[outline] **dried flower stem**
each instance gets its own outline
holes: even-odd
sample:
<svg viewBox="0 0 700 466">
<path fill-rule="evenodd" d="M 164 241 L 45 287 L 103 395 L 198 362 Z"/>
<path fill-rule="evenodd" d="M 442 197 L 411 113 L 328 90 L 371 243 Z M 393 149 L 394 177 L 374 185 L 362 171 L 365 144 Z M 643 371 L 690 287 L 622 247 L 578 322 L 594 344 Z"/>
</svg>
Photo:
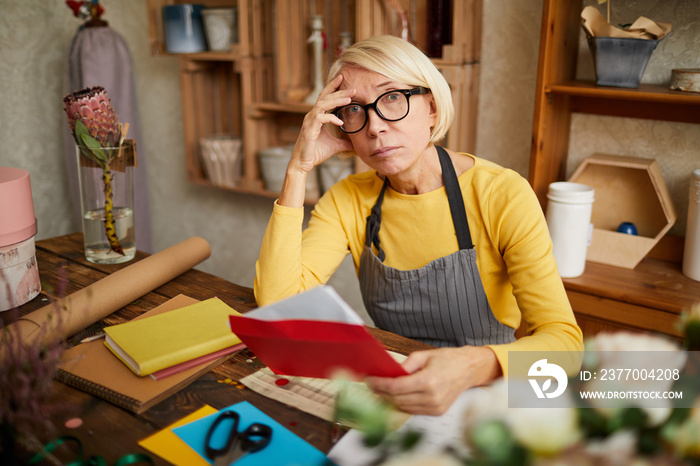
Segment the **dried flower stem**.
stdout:
<svg viewBox="0 0 700 466">
<path fill-rule="evenodd" d="M 104 183 L 105 205 L 105 232 L 110 245 L 111 249 L 119 254 L 124 255 L 124 251 L 120 244 L 116 231 L 113 212 L 113 196 L 111 171 L 108 166 L 103 168 L 103 174 L 102 178 Z"/>
</svg>

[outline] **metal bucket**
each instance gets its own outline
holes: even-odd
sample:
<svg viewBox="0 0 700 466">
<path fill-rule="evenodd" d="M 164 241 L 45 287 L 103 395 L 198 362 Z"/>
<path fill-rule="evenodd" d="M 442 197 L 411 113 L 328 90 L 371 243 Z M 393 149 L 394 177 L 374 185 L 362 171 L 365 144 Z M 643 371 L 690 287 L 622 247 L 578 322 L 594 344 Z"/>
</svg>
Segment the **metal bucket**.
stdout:
<svg viewBox="0 0 700 466">
<path fill-rule="evenodd" d="M 596 85 L 631 88 L 638 88 L 652 53 L 661 40 L 608 37 L 589 37 L 588 41 L 595 65 Z"/>
</svg>

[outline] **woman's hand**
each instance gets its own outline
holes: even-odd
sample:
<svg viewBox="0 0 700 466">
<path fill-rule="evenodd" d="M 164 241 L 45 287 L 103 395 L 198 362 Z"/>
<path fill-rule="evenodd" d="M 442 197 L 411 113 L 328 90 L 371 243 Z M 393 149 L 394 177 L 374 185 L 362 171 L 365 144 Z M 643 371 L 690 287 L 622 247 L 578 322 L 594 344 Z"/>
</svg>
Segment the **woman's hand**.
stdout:
<svg viewBox="0 0 700 466">
<path fill-rule="evenodd" d="M 286 172 L 278 204 L 293 207 L 302 207 L 305 195 L 306 176 L 313 168 L 337 153 L 352 150 L 352 145 L 349 138 L 334 137 L 325 125 L 330 124 L 340 126 L 344 123 L 330 112 L 338 107 L 349 104 L 356 91 L 352 89 L 338 90 L 344 76 L 340 75 L 325 86 L 312 109 L 305 117 Z"/>
<path fill-rule="evenodd" d="M 368 377 L 364 380 L 371 389 L 401 410 L 412 414 L 443 415 L 465 389 L 489 384 L 502 375 L 501 369 L 494 352 L 486 347 L 465 346 L 458 348 L 441 348 L 411 353 L 402 366 L 411 374 L 394 378 Z"/>
<path fill-rule="evenodd" d="M 331 134 L 326 125 L 331 124 L 340 127 L 344 122 L 330 112 L 341 106 L 349 104 L 355 93 L 355 89 L 338 90 L 343 78 L 342 74 L 327 84 L 320 94 L 315 105 L 310 112 L 306 114 L 294 150 L 294 155 L 292 159 L 296 164 L 296 168 L 308 172 L 315 167 L 336 153 L 352 150 L 352 145 L 347 137 L 339 138 Z"/>
</svg>

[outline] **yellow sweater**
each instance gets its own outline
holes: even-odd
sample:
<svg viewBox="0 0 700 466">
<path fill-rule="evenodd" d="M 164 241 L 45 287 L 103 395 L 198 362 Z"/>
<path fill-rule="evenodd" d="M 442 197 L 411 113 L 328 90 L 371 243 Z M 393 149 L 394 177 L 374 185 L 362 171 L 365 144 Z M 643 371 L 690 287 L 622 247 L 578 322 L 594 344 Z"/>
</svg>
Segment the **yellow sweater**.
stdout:
<svg viewBox="0 0 700 466">
<path fill-rule="evenodd" d="M 515 172 L 471 155 L 463 154 L 474 158 L 475 165 L 459 177 L 472 238 L 477 254 L 477 264 L 487 297 L 496 318 L 506 325 L 516 329 L 524 318 L 529 335 L 507 345 L 490 345 L 507 376 L 507 351 L 582 351 L 582 333 L 576 323 L 552 254 L 552 244 L 541 207 L 527 181 Z M 365 238 L 366 219 L 382 187 L 382 181 L 373 170 L 350 176 L 333 186 L 319 201 L 312 212 L 308 227 L 302 233 L 303 209 L 286 207 L 276 204 L 263 240 L 260 257 L 256 265 L 255 295 L 259 305 L 264 305 L 327 282 L 347 254 L 351 253 L 357 272 Z M 433 260 L 456 252 L 458 245 L 444 187 L 419 195 L 404 195 L 388 187 L 382 207 L 382 220 L 379 235 L 382 248 L 386 254 L 385 265 L 403 270 L 420 268 Z"/>
</svg>

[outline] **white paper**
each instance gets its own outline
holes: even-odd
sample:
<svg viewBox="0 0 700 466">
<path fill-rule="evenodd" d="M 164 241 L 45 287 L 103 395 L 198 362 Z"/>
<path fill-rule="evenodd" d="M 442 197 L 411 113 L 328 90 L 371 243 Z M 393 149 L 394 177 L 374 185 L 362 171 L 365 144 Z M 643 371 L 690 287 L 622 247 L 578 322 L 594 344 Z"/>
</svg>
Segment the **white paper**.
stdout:
<svg viewBox="0 0 700 466">
<path fill-rule="evenodd" d="M 261 307 L 245 314 L 245 317 L 271 321 L 279 320 L 300 319 L 339 322 L 353 324 L 364 325 L 364 321 L 337 293 L 331 286 L 320 286 L 266 306 Z"/>
<path fill-rule="evenodd" d="M 468 451 L 464 443 L 463 435 L 464 421 L 464 412 L 474 392 L 480 387 L 464 391 L 443 416 L 413 415 L 398 431 L 412 430 L 422 432 L 422 437 L 419 443 L 411 450 L 411 454 L 420 457 L 440 454 L 449 448 L 457 451 L 461 457 L 468 455 Z M 330 451 L 328 457 L 340 466 L 366 466 L 377 459 L 377 452 L 363 444 L 363 434 L 356 430 L 350 430 L 343 437 Z"/>
</svg>

